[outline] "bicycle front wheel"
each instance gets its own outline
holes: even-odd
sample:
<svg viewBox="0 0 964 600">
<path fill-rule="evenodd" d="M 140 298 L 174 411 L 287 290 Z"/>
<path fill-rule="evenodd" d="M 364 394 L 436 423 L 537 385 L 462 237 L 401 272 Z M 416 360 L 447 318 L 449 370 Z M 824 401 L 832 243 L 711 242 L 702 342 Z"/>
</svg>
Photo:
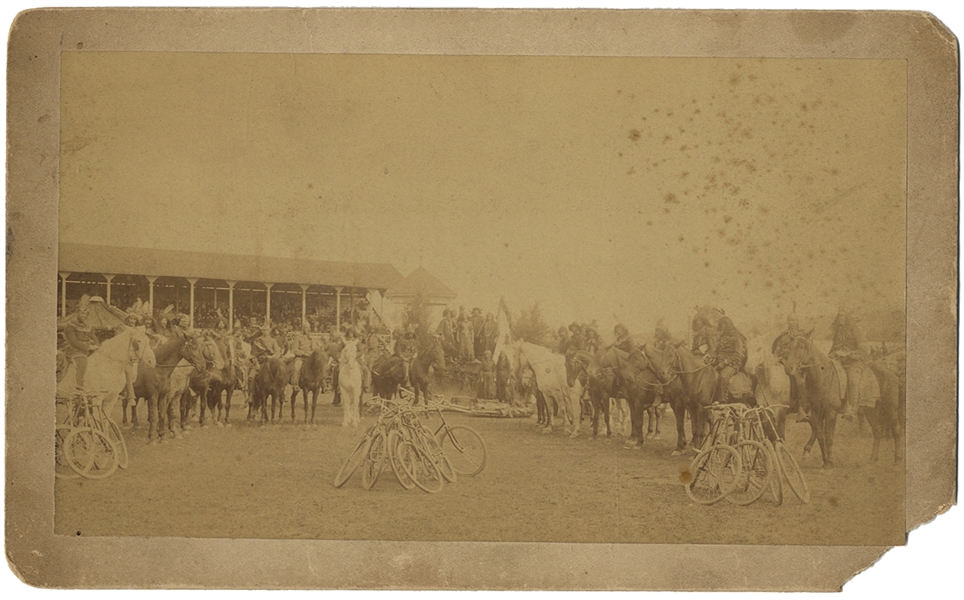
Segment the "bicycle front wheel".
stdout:
<svg viewBox="0 0 964 600">
<path fill-rule="evenodd" d="M 362 484 L 365 489 L 371 489 L 378 478 L 384 466 L 384 462 L 386 449 L 386 441 L 385 436 L 382 432 L 378 432 L 373 438 L 368 451 L 362 463 Z"/>
<path fill-rule="evenodd" d="M 786 477 L 788 485 L 795 496 L 804 503 L 809 503 L 811 499 L 811 492 L 809 487 L 798 464 L 786 446 L 782 441 L 775 442 L 775 455 L 780 468 L 783 473 Z"/>
<path fill-rule="evenodd" d="M 729 502 L 740 505 L 748 505 L 759 499 L 768 488 L 773 474 L 773 460 L 771 454 L 762 443 L 752 440 L 743 440 L 734 447 L 740 456 L 742 468 L 738 483 L 726 497 Z"/>
<path fill-rule="evenodd" d="M 709 505 L 720 501 L 730 493 L 737 484 L 742 469 L 740 456 L 734 448 L 724 445 L 716 445 L 701 451 L 693 460 L 689 469 L 689 481 L 685 482 L 686 493 L 695 502 L 705 505 Z"/>
<path fill-rule="evenodd" d="M 367 434 L 356 446 L 336 475 L 332 484 L 337 488 L 343 486 L 365 459 L 368 455 L 368 451 L 372 438 Z"/>
<path fill-rule="evenodd" d="M 486 464 L 487 454 L 484 442 L 479 434 L 470 427 L 462 425 L 444 427 L 438 438 L 444 453 L 449 460 L 455 473 L 461 476 L 473 476 L 482 471 Z"/>
<path fill-rule="evenodd" d="M 116 448 L 108 437 L 99 431 L 89 428 L 80 428 L 73 431 L 65 438 L 64 443 L 65 456 L 70 467 L 81 476 L 90 479 L 102 479 L 108 477 L 116 471 L 118 464 Z"/>
<path fill-rule="evenodd" d="M 399 482 L 405 489 L 410 490 L 415 487 L 415 482 L 407 475 L 405 470 L 402 465 L 402 457 L 399 452 L 399 448 L 403 440 L 401 435 L 397 431 L 393 431 L 389 434 L 387 451 L 392 468 Z M 409 462 L 408 467 L 409 471 L 414 470 L 414 465 Z M 411 453 L 404 457 L 407 461 L 412 459 Z"/>
<path fill-rule="evenodd" d="M 400 465 L 407 475 L 419 488 L 428 493 L 438 493 L 444 485 L 444 480 L 435 462 L 411 442 L 405 441 L 399 445 L 398 452 Z"/>
<path fill-rule="evenodd" d="M 125 439 L 121 430 L 116 423 L 109 418 L 106 418 L 106 434 L 115 446 L 118 452 L 118 468 L 126 470 L 129 465 L 129 455 Z"/>
<path fill-rule="evenodd" d="M 776 452 L 772 443 L 768 440 L 764 440 L 764 444 L 772 458 L 772 467 L 773 473 L 770 479 L 770 492 L 777 506 L 782 505 L 784 497 L 783 480 L 781 473 L 782 469 L 779 462 L 776 457 Z"/>
<path fill-rule="evenodd" d="M 71 426 L 66 425 L 57 425 L 55 433 L 55 475 L 57 478 L 70 479 L 80 478 L 80 474 L 72 468 L 66 456 L 65 445 L 65 441 L 71 431 Z"/>
</svg>

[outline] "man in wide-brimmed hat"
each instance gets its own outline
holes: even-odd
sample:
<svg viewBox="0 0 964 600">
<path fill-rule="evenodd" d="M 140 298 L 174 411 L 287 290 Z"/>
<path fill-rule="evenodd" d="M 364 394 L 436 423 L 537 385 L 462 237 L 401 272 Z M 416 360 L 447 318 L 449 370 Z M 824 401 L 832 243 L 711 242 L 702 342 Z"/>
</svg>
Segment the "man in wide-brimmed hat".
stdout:
<svg viewBox="0 0 964 600">
<path fill-rule="evenodd" d="M 84 382 L 87 365 L 87 358 L 101 346 L 91 327 L 87 323 L 88 307 L 83 307 L 76 314 L 74 319 L 64 327 L 64 335 L 67 345 L 65 349 L 65 354 L 68 359 L 73 361 L 76 366 L 75 376 L 76 380 L 76 387 L 79 392 L 84 391 Z"/>
</svg>

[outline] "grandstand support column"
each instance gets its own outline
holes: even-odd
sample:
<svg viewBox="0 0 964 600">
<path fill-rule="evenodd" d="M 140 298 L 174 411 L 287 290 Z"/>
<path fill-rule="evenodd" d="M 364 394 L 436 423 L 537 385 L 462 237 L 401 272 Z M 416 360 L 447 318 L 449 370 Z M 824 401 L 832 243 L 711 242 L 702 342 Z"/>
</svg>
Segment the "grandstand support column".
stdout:
<svg viewBox="0 0 964 600">
<path fill-rule="evenodd" d="M 344 287 L 336 287 L 336 328 L 339 333 L 341 330 L 341 293 Z"/>
<path fill-rule="evenodd" d="M 234 313 L 234 306 L 233 297 L 234 287 L 237 283 L 236 281 L 228 280 L 226 282 L 229 288 L 229 307 L 228 328 L 229 332 L 233 332 L 234 328 L 234 322 L 235 318 Z"/>
<path fill-rule="evenodd" d="M 104 274 L 106 281 L 106 301 L 107 305 L 111 305 L 111 284 L 112 280 L 116 275 L 110 274 Z"/>
<path fill-rule="evenodd" d="M 156 276 L 145 276 L 149 283 L 149 302 L 152 313 L 156 313 L 154 302 L 154 284 L 157 278 Z"/>
<path fill-rule="evenodd" d="M 271 290 L 274 284 L 274 283 L 265 282 L 264 284 L 266 288 L 266 308 L 265 325 L 270 328 L 271 320 L 270 314 L 271 308 Z"/>
<path fill-rule="evenodd" d="M 195 321 L 194 317 L 195 311 L 195 304 L 194 300 L 195 296 L 195 285 L 198 280 L 197 278 L 187 278 L 190 284 L 189 314 L 189 326 L 192 330 L 195 325 Z"/>
<path fill-rule="evenodd" d="M 301 312 L 302 320 L 302 327 L 304 327 L 307 323 L 306 302 L 307 296 L 307 290 L 310 285 L 304 284 L 299 284 L 302 290 L 302 308 Z"/>
<path fill-rule="evenodd" d="M 71 273 L 69 272 L 58 272 L 59 275 L 62 281 L 61 288 L 61 317 L 66 317 L 66 291 L 67 279 Z"/>
</svg>

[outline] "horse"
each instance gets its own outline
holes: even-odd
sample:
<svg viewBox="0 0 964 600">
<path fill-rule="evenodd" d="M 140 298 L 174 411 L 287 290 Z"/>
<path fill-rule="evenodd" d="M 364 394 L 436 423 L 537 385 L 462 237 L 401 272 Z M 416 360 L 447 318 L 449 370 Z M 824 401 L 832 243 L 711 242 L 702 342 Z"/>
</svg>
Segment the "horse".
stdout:
<svg viewBox="0 0 964 600">
<path fill-rule="evenodd" d="M 874 440 L 870 460 L 877 463 L 879 457 L 879 448 L 881 440 L 890 436 L 894 441 L 894 464 L 899 464 L 902 458 L 904 421 L 906 402 L 905 384 L 889 365 L 879 360 L 869 362 L 868 366 L 878 380 L 880 395 L 874 406 L 858 406 L 858 414 L 864 416 L 870 425 L 872 430 Z"/>
<path fill-rule="evenodd" d="M 599 365 L 612 367 L 615 371 L 618 395 L 625 398 L 629 404 L 631 423 L 631 433 L 629 441 L 635 440 L 636 445 L 642 445 L 645 439 L 642 430 L 645 411 L 655 406 L 662 389 L 662 384 L 648 356 L 639 349 L 634 349 L 628 353 L 611 345 L 604 352 Z"/>
<path fill-rule="evenodd" d="M 526 367 L 530 367 L 536 377 L 537 399 L 539 392 L 547 399 L 564 408 L 572 422 L 571 438 L 578 436 L 581 416 L 579 401 L 582 394 L 582 384 L 576 379 L 574 386 L 568 386 L 565 356 L 553 353 L 546 348 L 524 341 L 518 341 L 514 346 L 511 359 L 519 372 Z M 553 427 L 553 411 L 547 407 L 545 432 L 550 432 Z"/>
<path fill-rule="evenodd" d="M 384 399 L 391 399 L 397 394 L 398 388 L 404 381 L 405 377 L 403 361 L 400 357 L 392 355 L 386 355 L 375 361 L 371 368 L 372 382 L 372 392 L 377 396 Z"/>
<path fill-rule="evenodd" d="M 833 466 L 833 440 L 837 417 L 842 409 L 846 384 L 841 378 L 840 371 L 831 359 L 812 343 L 812 330 L 809 334 L 792 336 L 785 348 L 784 368 L 798 393 L 805 395 L 810 411 L 809 421 L 813 434 L 804 449 L 804 457 L 808 456 L 815 440 L 819 443 L 824 467 L 829 468 Z"/>
<path fill-rule="evenodd" d="M 362 369 L 357 360 L 357 341 L 352 340 L 347 342 L 340 358 L 338 384 L 343 405 L 343 418 L 342 427 L 347 428 L 357 428 L 360 424 L 361 397 L 362 391 Z"/>
<path fill-rule="evenodd" d="M 205 427 L 205 405 L 214 413 L 215 407 L 218 411 L 215 422 L 218 426 L 222 426 L 221 415 L 223 409 L 223 425 L 228 425 L 231 401 L 238 380 L 237 371 L 236 345 L 234 339 L 230 337 L 211 340 L 207 347 L 214 356 L 208 370 L 209 376 L 208 387 L 201 403 L 199 421 L 201 426 Z M 222 392 L 224 396 L 222 401 Z"/>
<path fill-rule="evenodd" d="M 293 388 L 291 399 L 292 409 L 294 409 L 295 401 L 300 388 L 304 398 L 305 423 L 313 424 L 315 417 L 317 398 L 323 387 L 326 379 L 330 356 L 327 350 L 323 348 L 316 348 L 303 362 L 298 377 L 298 386 Z M 308 409 L 308 397 L 311 392 L 311 415 L 309 420 Z"/>
<path fill-rule="evenodd" d="M 174 336 L 155 350 L 158 375 L 163 385 L 156 404 L 151 410 L 152 429 L 156 428 L 156 439 L 162 439 L 165 433 L 169 433 L 176 437 L 180 436 L 179 430 L 185 427 L 182 408 L 183 398 L 182 389 L 187 387 L 183 380 L 187 380 L 199 369 L 205 365 L 206 361 L 196 335 L 192 333 L 186 333 L 182 335 Z M 149 431 L 149 442 L 155 439 Z"/>
<path fill-rule="evenodd" d="M 110 415 L 119 396 L 126 388 L 128 376 L 136 376 L 135 370 L 149 350 L 149 341 L 145 333 L 135 328 L 125 327 L 120 332 L 103 342 L 97 350 L 87 357 L 87 368 L 85 376 L 85 389 L 94 391 L 102 395 L 102 407 L 106 415 Z M 76 365 L 72 360 L 57 385 L 57 396 L 67 398 L 76 395 Z"/>
<path fill-rule="evenodd" d="M 567 385 L 573 387 L 578 379 L 588 392 L 593 409 L 592 422 L 592 439 L 598 436 L 599 417 L 602 413 L 605 417 L 607 437 L 612 436 L 611 417 L 611 400 L 617 398 L 618 394 L 616 387 L 616 376 L 614 368 L 601 366 L 600 362 L 603 351 L 599 351 L 594 355 L 584 351 L 578 351 L 566 357 Z"/>
<path fill-rule="evenodd" d="M 418 405 L 420 396 L 424 396 L 426 405 L 428 404 L 429 372 L 432 366 L 443 371 L 445 370 L 445 356 L 440 339 L 433 337 L 418 349 L 409 370 L 409 378 L 414 390 L 414 398 L 413 405 Z"/>
<path fill-rule="evenodd" d="M 685 413 L 689 413 L 692 425 L 692 446 L 697 449 L 702 445 L 707 417 L 703 409 L 715 401 L 720 378 L 718 372 L 711 366 L 687 350 L 674 345 L 669 345 L 663 351 L 647 346 L 643 348 L 643 353 L 649 360 L 659 381 L 668 387 L 678 377 L 680 388 L 679 402 L 674 403 L 674 412 L 677 422 L 678 443 L 676 453 L 681 452 L 687 448 L 683 423 Z"/>
<path fill-rule="evenodd" d="M 278 408 L 282 407 L 285 388 L 289 378 L 288 371 L 283 359 L 273 357 L 267 359 L 255 376 L 252 385 L 251 402 L 249 403 L 248 420 L 252 418 L 252 411 L 256 411 L 260 408 L 262 425 L 267 422 L 274 423 L 277 402 Z M 270 421 L 268 420 L 267 403 L 269 396 L 271 400 L 271 414 Z M 281 415 L 279 410 L 279 421 Z"/>
</svg>

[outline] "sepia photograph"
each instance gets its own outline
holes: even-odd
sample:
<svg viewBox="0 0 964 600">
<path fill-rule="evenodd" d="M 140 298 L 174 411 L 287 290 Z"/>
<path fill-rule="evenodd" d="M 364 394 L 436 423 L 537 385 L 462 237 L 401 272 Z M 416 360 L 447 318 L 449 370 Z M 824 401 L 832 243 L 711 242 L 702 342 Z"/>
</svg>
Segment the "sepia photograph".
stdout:
<svg viewBox="0 0 964 600">
<path fill-rule="evenodd" d="M 477 541 L 901 544 L 904 536 L 901 448 L 904 358 L 906 75 L 903 61 L 556 57 L 321 55 L 66 52 L 62 57 L 58 325 L 61 338 L 55 531 L 75 535 L 147 535 Z M 128 504 L 129 510 L 88 511 L 107 499 Z"/>
<path fill-rule="evenodd" d="M 881 548 L 904 545 L 922 510 L 910 507 L 908 391 L 914 389 L 911 290 L 921 235 L 912 230 L 914 64 L 895 52 L 855 56 L 514 52 L 503 48 L 388 52 L 376 44 L 341 51 L 114 48 L 78 37 L 60 43 L 56 76 L 56 164 L 52 256 L 57 269 L 35 279 L 54 292 L 45 306 L 57 355 L 44 375 L 52 387 L 52 535 L 65 539 L 106 538 L 422 543 L 498 543 L 522 554 L 526 544 L 707 546 Z M 853 24 L 839 19 L 815 24 L 844 36 Z"/>
</svg>

